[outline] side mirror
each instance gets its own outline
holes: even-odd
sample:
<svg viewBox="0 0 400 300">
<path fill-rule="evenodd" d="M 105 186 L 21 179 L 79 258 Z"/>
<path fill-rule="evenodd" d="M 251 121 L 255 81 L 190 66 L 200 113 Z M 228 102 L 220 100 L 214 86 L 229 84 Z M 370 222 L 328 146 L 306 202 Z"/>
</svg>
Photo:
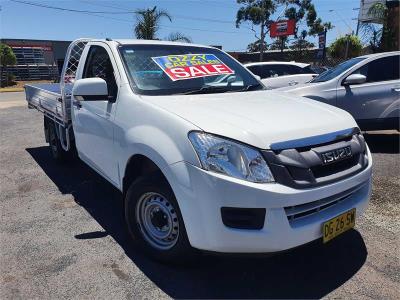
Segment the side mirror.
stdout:
<svg viewBox="0 0 400 300">
<path fill-rule="evenodd" d="M 231 84 L 236 81 L 236 76 L 234 75 L 229 77 L 228 77 L 227 81 L 227 85 L 229 86 L 233 85 Z"/>
<path fill-rule="evenodd" d="M 72 90 L 72 94 L 75 99 L 81 101 L 101 101 L 108 100 L 108 89 L 106 81 L 100 78 L 90 78 L 80 79 L 75 82 Z"/>
<path fill-rule="evenodd" d="M 343 85 L 348 85 L 361 84 L 366 82 L 366 76 L 365 76 L 361 74 L 354 74 L 350 75 L 346 78 L 344 80 L 342 84 Z"/>
</svg>

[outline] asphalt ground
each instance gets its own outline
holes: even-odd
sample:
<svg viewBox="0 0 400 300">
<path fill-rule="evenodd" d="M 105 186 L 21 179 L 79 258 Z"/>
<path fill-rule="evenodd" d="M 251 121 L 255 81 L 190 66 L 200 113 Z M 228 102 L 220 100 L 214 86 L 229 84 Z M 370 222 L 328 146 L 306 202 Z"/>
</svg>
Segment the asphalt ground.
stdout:
<svg viewBox="0 0 400 300">
<path fill-rule="evenodd" d="M 373 154 L 374 166 L 373 195 L 369 206 L 364 216 L 356 220 L 356 228 L 338 237 L 325 245 L 318 241 L 288 252 L 266 257 L 206 256 L 200 257 L 192 266 L 178 267 L 162 265 L 147 258 L 135 245 L 130 243 L 123 222 L 121 196 L 117 190 L 80 161 L 59 166 L 52 160 L 43 135 L 43 116 L 37 111 L 27 109 L 23 93 L 1 93 L 0 98 L 0 210 L 1 214 L 0 237 L 0 299 L 20 299 L 35 298 L 40 299 L 93 298 L 106 299 L 213 298 L 303 298 L 400 299 L 400 260 L 399 256 L 400 222 L 400 173 L 399 134 L 395 132 L 381 132 L 364 134 Z"/>
</svg>

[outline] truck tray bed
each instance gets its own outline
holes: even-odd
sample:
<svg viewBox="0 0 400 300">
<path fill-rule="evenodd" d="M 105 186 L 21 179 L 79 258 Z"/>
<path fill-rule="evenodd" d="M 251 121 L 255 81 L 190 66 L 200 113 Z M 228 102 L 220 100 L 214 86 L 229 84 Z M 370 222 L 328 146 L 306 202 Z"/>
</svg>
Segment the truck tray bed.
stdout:
<svg viewBox="0 0 400 300">
<path fill-rule="evenodd" d="M 55 118 L 61 121 L 65 120 L 63 113 L 61 87 L 59 83 L 50 83 L 48 84 L 29 84 L 25 85 L 26 99 L 28 103 L 29 108 L 35 108 L 47 115 L 51 117 Z"/>
</svg>

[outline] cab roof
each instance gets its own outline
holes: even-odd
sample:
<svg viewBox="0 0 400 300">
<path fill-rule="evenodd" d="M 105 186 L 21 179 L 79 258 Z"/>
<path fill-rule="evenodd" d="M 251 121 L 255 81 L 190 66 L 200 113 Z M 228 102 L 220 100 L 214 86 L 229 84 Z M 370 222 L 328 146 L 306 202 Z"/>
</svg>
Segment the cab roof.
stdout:
<svg viewBox="0 0 400 300">
<path fill-rule="evenodd" d="M 97 41 L 106 42 L 115 42 L 122 45 L 169 45 L 174 46 L 172 45 L 182 46 L 195 47 L 210 48 L 214 48 L 214 47 L 203 45 L 190 43 L 178 42 L 167 41 L 157 40 L 132 39 L 94 39 L 90 41 L 93 42 Z"/>
</svg>

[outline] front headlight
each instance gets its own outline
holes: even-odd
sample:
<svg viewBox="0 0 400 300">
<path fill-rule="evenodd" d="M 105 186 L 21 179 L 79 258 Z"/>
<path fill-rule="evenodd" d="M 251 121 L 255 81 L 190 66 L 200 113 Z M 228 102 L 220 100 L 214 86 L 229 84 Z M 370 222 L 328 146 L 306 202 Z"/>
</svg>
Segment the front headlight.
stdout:
<svg viewBox="0 0 400 300">
<path fill-rule="evenodd" d="M 251 147 L 226 139 L 221 138 L 213 135 L 199 132 L 190 132 L 189 138 L 195 150 L 204 169 L 237 178 L 253 182 L 262 183 L 273 182 L 274 180 L 273 176 L 266 162 L 259 151 Z"/>
</svg>

